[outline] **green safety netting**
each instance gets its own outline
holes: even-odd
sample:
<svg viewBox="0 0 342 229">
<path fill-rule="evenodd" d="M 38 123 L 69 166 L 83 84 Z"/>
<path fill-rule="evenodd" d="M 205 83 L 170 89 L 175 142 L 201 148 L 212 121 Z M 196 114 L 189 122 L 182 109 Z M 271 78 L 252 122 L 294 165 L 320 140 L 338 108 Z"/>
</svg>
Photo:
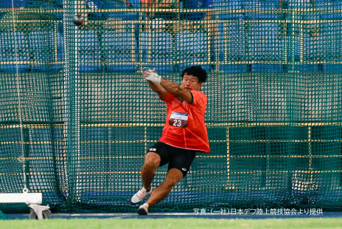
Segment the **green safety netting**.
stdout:
<svg viewBox="0 0 342 229">
<path fill-rule="evenodd" d="M 0 213 L 0 220 L 6 220 L 7 218 L 6 214 L 4 214 L 1 210 Z"/>
<path fill-rule="evenodd" d="M 180 0 L 151 2 L 143 0 L 14 0 L 0 1 L 0 193 L 21 193 L 25 186 L 32 192 L 42 192 L 44 201 L 56 212 L 136 212 L 137 206 L 129 203 L 130 198 L 141 186 L 140 171 L 146 150 L 160 138 L 166 115 L 166 107 L 141 77 L 143 67 L 155 68 L 162 77 L 180 83 L 180 73 L 188 66 L 199 65 L 208 72 L 209 78 L 202 88 L 208 99 L 206 120 L 211 150 L 211 154 L 198 154 L 187 176 L 177 185 L 166 199 L 151 208 L 150 212 L 193 212 L 195 208 L 219 209 L 224 208 L 282 208 L 286 209 L 319 208 L 326 210 L 342 210 L 342 171 L 341 167 L 342 133 L 342 36 L 342 2 L 338 0 L 279 0 Z M 0 204 L 0 210 L 4 212 L 28 212 L 26 204 Z M 157 170 L 152 186 L 157 187 L 164 179 L 168 168 L 162 167 Z M 78 28 L 73 21 L 75 14 L 86 19 Z"/>
</svg>

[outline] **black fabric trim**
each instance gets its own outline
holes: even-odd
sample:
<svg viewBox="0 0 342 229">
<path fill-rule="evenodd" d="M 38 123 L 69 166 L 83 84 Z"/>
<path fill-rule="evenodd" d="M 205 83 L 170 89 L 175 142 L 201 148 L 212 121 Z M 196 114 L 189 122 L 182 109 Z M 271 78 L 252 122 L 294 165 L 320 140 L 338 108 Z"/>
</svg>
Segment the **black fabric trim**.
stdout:
<svg viewBox="0 0 342 229">
<path fill-rule="evenodd" d="M 192 91 L 189 91 L 191 95 L 192 99 L 192 102 L 189 104 L 193 104 L 194 100 L 193 95 L 191 92 Z"/>
</svg>

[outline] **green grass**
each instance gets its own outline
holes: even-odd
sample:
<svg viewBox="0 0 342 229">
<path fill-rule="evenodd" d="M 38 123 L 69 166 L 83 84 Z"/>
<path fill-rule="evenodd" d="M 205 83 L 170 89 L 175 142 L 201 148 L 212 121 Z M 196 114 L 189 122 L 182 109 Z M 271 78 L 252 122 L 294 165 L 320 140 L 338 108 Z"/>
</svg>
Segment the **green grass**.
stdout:
<svg viewBox="0 0 342 229">
<path fill-rule="evenodd" d="M 267 228 L 301 229 L 308 228 L 342 228 L 342 218 L 306 218 L 284 219 L 245 220 L 243 219 L 200 219 L 196 218 L 178 219 L 173 218 L 155 219 L 121 219 L 118 218 L 114 219 L 55 219 L 36 221 L 38 220 L 16 220 L 0 221 L 1 228 L 30 229 L 73 229 L 78 228 L 83 229 L 87 228 L 100 229 L 110 228 L 119 229 L 123 228 L 136 229 L 148 228 L 149 229 L 161 228 L 174 229 L 200 228 L 209 229 L 248 228 L 262 229 Z"/>
</svg>

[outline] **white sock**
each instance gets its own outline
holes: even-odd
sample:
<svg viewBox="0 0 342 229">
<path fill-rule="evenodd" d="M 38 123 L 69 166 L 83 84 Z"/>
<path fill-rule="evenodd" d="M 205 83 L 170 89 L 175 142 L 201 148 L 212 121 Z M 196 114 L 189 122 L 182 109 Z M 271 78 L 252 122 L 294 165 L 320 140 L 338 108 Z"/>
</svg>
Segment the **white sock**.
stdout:
<svg viewBox="0 0 342 229">
<path fill-rule="evenodd" d="M 146 188 L 143 187 L 143 189 L 146 191 L 144 192 L 148 192 Z M 149 192 L 151 189 L 150 187 L 150 189 Z"/>
<path fill-rule="evenodd" d="M 142 204 L 145 205 L 148 209 L 149 206 L 150 205 L 146 203 Z"/>
</svg>

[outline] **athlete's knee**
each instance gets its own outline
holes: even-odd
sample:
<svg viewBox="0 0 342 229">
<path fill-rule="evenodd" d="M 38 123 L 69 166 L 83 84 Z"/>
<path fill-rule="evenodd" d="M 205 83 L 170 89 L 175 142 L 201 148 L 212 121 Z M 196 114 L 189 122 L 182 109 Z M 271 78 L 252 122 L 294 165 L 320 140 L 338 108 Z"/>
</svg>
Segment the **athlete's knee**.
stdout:
<svg viewBox="0 0 342 229">
<path fill-rule="evenodd" d="M 171 188 L 177 184 L 183 177 L 182 171 L 181 173 L 178 169 L 171 169 L 168 173 L 166 178 L 165 178 L 164 182 L 163 182 L 166 187 Z"/>
<path fill-rule="evenodd" d="M 159 167 L 160 161 L 160 156 L 158 154 L 150 152 L 146 154 L 145 159 L 144 165 L 146 168 L 155 169 Z"/>
<path fill-rule="evenodd" d="M 169 180 L 165 180 L 164 183 L 165 187 L 169 189 L 171 189 L 180 181 L 178 181 L 174 179 L 167 179 Z"/>
</svg>

